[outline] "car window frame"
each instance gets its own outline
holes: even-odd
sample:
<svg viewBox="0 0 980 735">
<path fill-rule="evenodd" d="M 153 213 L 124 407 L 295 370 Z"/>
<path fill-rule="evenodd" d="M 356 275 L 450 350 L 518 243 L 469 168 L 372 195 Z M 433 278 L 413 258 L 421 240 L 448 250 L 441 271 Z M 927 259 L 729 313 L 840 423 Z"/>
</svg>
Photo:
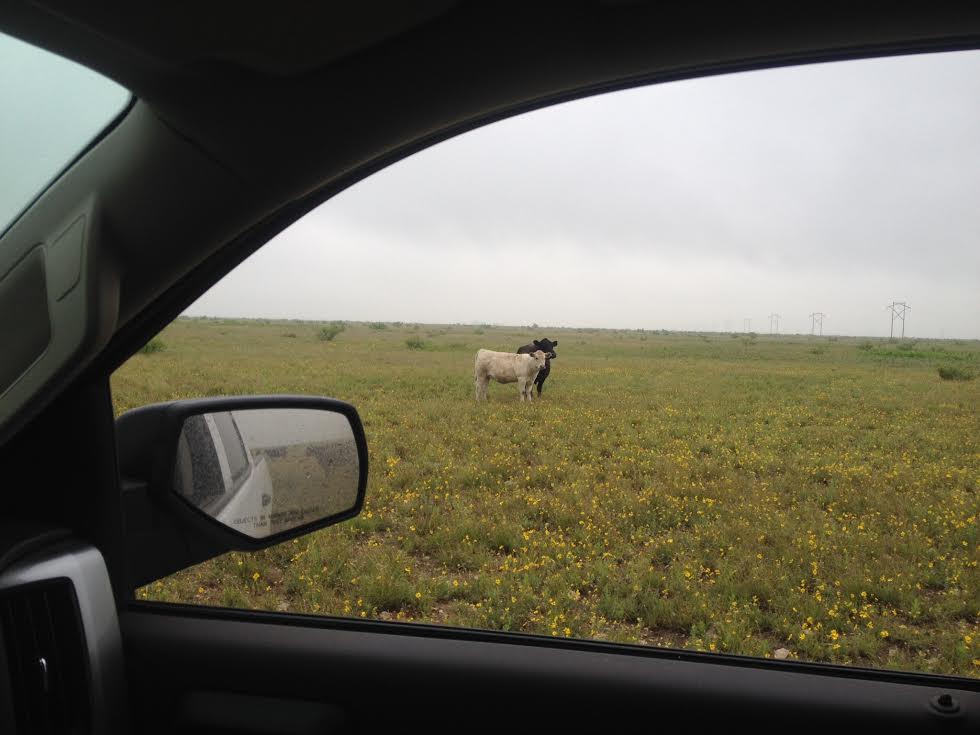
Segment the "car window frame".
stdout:
<svg viewBox="0 0 980 735">
<path fill-rule="evenodd" d="M 179 280 L 146 311 L 120 330 L 96 361 L 93 369 L 109 377 L 149 339 L 178 317 L 184 309 L 282 231 L 345 190 L 395 164 L 441 142 L 492 123 L 562 103 L 613 92 L 681 80 L 724 75 L 757 70 L 849 60 L 980 49 L 980 45 L 950 43 L 939 47 L 862 51 L 854 49 L 804 55 L 794 59 L 755 60 L 718 67 L 642 76 L 565 92 L 454 125 L 373 159 L 329 184 L 283 206 L 228 243 Z M 260 622 L 328 629 L 389 633 L 407 636 L 554 647 L 696 662 L 863 679 L 895 683 L 980 689 L 980 681 L 940 674 L 849 666 L 807 661 L 785 661 L 729 654 L 618 644 L 595 640 L 556 638 L 535 634 L 342 617 L 199 606 L 138 600 L 130 589 L 122 592 L 127 610 L 179 615 L 201 618 Z"/>
</svg>

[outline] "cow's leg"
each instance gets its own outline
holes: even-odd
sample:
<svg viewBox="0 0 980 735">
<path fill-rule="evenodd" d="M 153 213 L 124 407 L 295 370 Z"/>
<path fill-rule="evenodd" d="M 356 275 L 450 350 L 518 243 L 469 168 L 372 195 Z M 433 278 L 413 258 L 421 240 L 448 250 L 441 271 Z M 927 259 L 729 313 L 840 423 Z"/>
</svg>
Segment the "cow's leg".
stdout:
<svg viewBox="0 0 980 735">
<path fill-rule="evenodd" d="M 523 377 L 518 378 L 519 396 L 519 401 L 523 402 L 526 397 L 527 378 Z"/>
<path fill-rule="evenodd" d="M 540 370 L 536 377 L 535 383 L 537 387 L 538 395 L 540 398 L 543 388 L 543 384 L 550 373 L 550 363 L 546 361 L 545 366 L 542 370 Z"/>
<path fill-rule="evenodd" d="M 475 392 L 477 401 L 487 399 L 487 390 L 489 382 L 489 376 L 481 376 L 477 375 L 475 379 Z"/>
</svg>

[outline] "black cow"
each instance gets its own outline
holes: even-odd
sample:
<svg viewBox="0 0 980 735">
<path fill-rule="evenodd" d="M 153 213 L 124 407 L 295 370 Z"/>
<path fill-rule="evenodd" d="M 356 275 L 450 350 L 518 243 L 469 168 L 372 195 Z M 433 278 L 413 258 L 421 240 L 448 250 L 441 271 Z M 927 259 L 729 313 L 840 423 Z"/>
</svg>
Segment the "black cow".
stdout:
<svg viewBox="0 0 980 735">
<path fill-rule="evenodd" d="M 546 338 L 541 340 L 535 340 L 530 344 L 524 345 L 517 350 L 517 354 L 530 354 L 538 350 L 544 351 L 547 357 L 544 367 L 539 371 L 535 380 L 538 396 L 540 396 L 542 391 L 543 383 L 550 373 L 550 360 L 558 358 L 553 348 L 558 345 L 558 341 L 553 342 Z"/>
</svg>

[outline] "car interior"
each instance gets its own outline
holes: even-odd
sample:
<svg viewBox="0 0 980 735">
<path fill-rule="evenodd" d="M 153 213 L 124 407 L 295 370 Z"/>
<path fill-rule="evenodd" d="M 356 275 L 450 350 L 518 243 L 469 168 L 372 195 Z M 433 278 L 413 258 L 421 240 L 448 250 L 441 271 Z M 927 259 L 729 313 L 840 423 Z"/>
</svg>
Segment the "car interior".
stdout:
<svg viewBox="0 0 980 735">
<path fill-rule="evenodd" d="M 519 113 L 603 92 L 672 80 L 821 61 L 980 48 L 980 6 L 963 3 L 742 3 L 717 7 L 605 0 L 534 4 L 470 2 L 207 4 L 155 6 L 12 0 L 0 7 L 0 32 L 79 63 L 120 84 L 133 95 L 110 123 L 0 232 L 0 462 L 4 510 L 0 522 L 0 732 L 368 732 L 406 728 L 435 732 L 683 727 L 691 732 L 730 723 L 805 730 L 873 728 L 881 732 L 980 731 L 980 680 L 522 635 L 516 633 L 144 602 L 133 595 L 139 585 L 232 549 L 263 549 L 270 541 L 216 528 L 202 513 L 156 494 L 163 443 L 176 447 L 176 414 L 157 411 L 122 425 L 113 419 L 110 374 L 213 284 L 299 217 L 370 174 L 446 138 Z M 357 499 L 313 524 L 301 524 L 274 536 L 285 540 L 357 515 L 370 469 L 356 407 L 332 406 L 350 419 L 361 460 Z M 64 276 L 65 251 L 74 255 L 74 276 Z"/>
</svg>

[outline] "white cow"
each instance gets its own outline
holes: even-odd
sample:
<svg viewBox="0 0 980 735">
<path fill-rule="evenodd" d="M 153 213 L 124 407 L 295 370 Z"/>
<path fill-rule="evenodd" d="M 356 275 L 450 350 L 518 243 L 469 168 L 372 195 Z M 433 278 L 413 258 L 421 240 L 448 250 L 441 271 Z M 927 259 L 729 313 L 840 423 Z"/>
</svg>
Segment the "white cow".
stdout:
<svg viewBox="0 0 980 735">
<path fill-rule="evenodd" d="M 475 364 L 475 384 L 476 400 L 487 400 L 487 388 L 491 378 L 500 383 L 518 383 L 520 394 L 520 400 L 532 400 L 532 390 L 536 376 L 545 365 L 547 356 L 543 351 L 539 350 L 529 354 L 519 354 L 481 349 L 477 352 Z"/>
</svg>

